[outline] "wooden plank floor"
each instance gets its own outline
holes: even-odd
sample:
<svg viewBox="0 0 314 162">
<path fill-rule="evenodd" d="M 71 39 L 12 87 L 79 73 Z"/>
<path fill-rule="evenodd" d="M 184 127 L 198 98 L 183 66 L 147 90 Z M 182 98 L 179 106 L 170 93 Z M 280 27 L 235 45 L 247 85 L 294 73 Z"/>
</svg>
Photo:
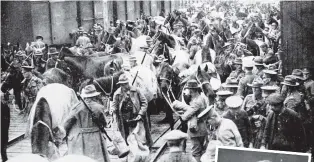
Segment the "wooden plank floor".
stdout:
<svg viewBox="0 0 314 162">
<path fill-rule="evenodd" d="M 16 156 L 27 153 L 31 153 L 31 146 L 30 137 L 28 137 L 17 143 L 13 145 L 7 149 L 8 157 L 9 159 Z M 163 114 L 159 114 L 161 115 L 152 115 L 151 118 L 152 125 L 151 130 L 152 138 L 154 142 L 162 133 L 165 130 L 169 127 L 169 124 L 157 124 L 157 122 L 163 119 L 165 115 Z M 19 132 L 20 134 L 25 132 L 26 128 L 26 123 L 17 112 L 12 109 L 11 112 L 12 112 L 12 116 L 17 118 L 14 122 L 12 117 L 12 121 L 14 124 L 13 123 L 12 128 L 10 127 L 11 134 L 10 139 L 14 138 L 18 133 Z M 114 135 L 112 130 L 116 130 L 116 124 L 113 124 L 111 128 L 106 129 L 110 137 L 113 137 Z M 60 146 L 60 154 L 63 155 L 67 152 L 67 147 L 65 143 L 64 144 Z M 111 155 L 110 154 L 110 158 L 111 162 L 119 162 L 124 160 L 118 158 L 117 156 Z M 106 120 L 109 121 L 110 119 Z"/>
</svg>

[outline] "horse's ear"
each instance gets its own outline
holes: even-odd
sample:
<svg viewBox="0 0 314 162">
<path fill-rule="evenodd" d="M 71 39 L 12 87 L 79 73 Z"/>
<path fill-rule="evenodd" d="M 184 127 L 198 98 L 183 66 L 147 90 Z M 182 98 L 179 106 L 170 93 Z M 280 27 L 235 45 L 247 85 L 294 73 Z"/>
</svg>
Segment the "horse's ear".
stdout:
<svg viewBox="0 0 314 162">
<path fill-rule="evenodd" d="M 112 67 L 114 66 L 114 64 L 113 60 L 111 61 L 109 66 Z"/>
<path fill-rule="evenodd" d="M 198 71 L 197 69 L 198 73 L 201 73 L 201 69 L 199 65 L 198 67 Z"/>
<path fill-rule="evenodd" d="M 204 70 L 207 72 L 208 70 L 208 66 L 207 63 Z"/>
</svg>

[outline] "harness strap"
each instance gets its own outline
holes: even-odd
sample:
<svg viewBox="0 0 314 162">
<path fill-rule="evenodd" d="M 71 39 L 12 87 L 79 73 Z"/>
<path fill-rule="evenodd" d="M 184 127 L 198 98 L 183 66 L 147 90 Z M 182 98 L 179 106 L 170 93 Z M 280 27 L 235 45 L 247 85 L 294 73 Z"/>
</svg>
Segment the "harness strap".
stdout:
<svg viewBox="0 0 314 162">
<path fill-rule="evenodd" d="M 113 78 L 111 75 L 111 88 L 109 93 L 106 92 L 98 82 L 99 81 L 94 80 L 94 81 L 100 88 L 106 96 L 110 96 L 113 90 Z"/>
</svg>

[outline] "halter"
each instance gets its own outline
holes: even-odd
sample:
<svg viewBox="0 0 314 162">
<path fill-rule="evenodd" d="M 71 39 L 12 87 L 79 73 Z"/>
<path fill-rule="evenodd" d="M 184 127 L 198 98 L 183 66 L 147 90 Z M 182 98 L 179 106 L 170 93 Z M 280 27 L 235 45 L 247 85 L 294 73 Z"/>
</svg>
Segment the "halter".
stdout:
<svg viewBox="0 0 314 162">
<path fill-rule="evenodd" d="M 201 31 L 202 35 L 204 35 L 204 33 L 203 33 L 206 27 L 210 27 L 209 26 L 208 24 L 204 22 L 205 24 L 205 26 L 203 27 Z"/>
<path fill-rule="evenodd" d="M 201 82 L 200 81 L 197 74 L 196 75 L 196 80 L 200 85 L 201 83 L 201 88 L 202 92 L 204 92 L 203 87 L 203 85 L 207 84 L 211 84 L 210 83 L 209 81 Z"/>
<path fill-rule="evenodd" d="M 112 94 L 113 88 L 113 76 L 109 76 L 111 77 L 111 85 L 110 92 L 108 93 L 106 92 L 98 82 L 99 81 L 94 80 L 94 83 L 96 83 L 105 95 L 106 96 L 110 96 Z"/>
</svg>

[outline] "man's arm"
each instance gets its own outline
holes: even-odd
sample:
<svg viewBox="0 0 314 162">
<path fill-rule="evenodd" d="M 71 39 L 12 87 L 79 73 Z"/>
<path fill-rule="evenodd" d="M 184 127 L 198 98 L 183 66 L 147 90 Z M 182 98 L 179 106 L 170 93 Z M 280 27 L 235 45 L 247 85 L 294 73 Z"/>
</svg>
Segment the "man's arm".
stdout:
<svg viewBox="0 0 314 162">
<path fill-rule="evenodd" d="M 142 92 L 138 89 L 137 90 L 137 91 L 140 103 L 140 108 L 139 115 L 145 115 L 147 111 L 147 109 L 148 103 L 146 98 Z"/>
<path fill-rule="evenodd" d="M 242 147 L 244 146 L 243 143 L 241 135 L 237 127 L 233 121 L 231 121 L 230 124 L 230 128 L 232 132 L 233 133 L 235 138 L 237 148 L 238 147 Z"/>
</svg>

